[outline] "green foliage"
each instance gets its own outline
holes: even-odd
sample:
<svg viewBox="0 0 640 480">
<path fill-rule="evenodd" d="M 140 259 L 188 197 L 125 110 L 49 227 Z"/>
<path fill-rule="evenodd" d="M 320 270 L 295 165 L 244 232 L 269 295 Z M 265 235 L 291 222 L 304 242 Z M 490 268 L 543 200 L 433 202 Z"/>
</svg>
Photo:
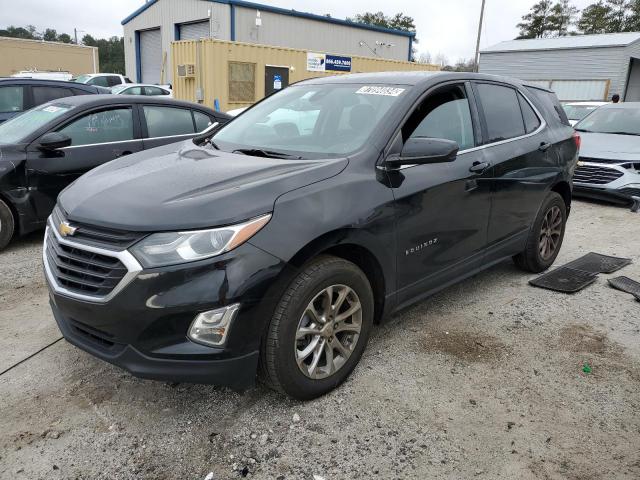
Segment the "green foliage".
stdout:
<svg viewBox="0 0 640 480">
<path fill-rule="evenodd" d="M 366 12 L 362 14 L 358 14 L 352 18 L 347 18 L 348 21 L 387 28 L 411 32 L 415 34 L 416 30 L 415 22 L 413 18 L 402 13 L 398 13 L 393 16 L 386 16 L 383 12 L 379 11 L 374 13 L 370 12 Z M 418 43 L 418 40 L 414 38 L 414 42 Z"/>
<path fill-rule="evenodd" d="M 593 34 L 608 33 L 610 30 L 609 18 L 611 14 L 611 7 L 600 1 L 590 5 L 583 10 L 580 18 L 577 24 L 579 30 L 586 34 Z"/>
<path fill-rule="evenodd" d="M 523 39 L 540 38 L 549 36 L 552 31 L 553 27 L 552 11 L 553 5 L 550 0 L 541 0 L 532 6 L 530 12 L 522 17 L 522 22 L 516 25 L 521 30 L 518 38 Z"/>
</svg>

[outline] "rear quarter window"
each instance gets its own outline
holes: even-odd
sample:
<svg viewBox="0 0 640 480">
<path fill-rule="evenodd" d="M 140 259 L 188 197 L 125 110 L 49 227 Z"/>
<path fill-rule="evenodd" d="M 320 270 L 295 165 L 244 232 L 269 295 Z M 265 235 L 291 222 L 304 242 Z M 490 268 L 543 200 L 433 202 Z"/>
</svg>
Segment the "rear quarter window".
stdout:
<svg viewBox="0 0 640 480">
<path fill-rule="evenodd" d="M 547 121 L 551 120 L 566 126 L 571 126 L 565 112 L 560 103 L 555 93 L 533 87 L 527 86 L 526 90 L 531 93 L 534 101 L 543 113 Z"/>
</svg>

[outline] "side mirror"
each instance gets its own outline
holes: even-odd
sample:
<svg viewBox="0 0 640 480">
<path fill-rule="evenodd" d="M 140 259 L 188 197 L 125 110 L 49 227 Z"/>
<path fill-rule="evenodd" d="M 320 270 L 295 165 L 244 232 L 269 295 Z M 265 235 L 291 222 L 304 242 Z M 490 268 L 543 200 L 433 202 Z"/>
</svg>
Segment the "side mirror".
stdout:
<svg viewBox="0 0 640 480">
<path fill-rule="evenodd" d="M 385 161 L 385 165 L 390 168 L 397 168 L 403 165 L 414 165 L 449 162 L 453 162 L 456 158 L 459 148 L 458 144 L 454 141 L 445 139 L 421 137 L 415 137 L 407 140 L 399 156 L 389 158 Z"/>
<path fill-rule="evenodd" d="M 72 144 L 72 139 L 68 136 L 62 133 L 58 132 L 49 132 L 42 136 L 38 145 L 41 150 L 47 150 L 51 151 L 67 147 Z"/>
</svg>

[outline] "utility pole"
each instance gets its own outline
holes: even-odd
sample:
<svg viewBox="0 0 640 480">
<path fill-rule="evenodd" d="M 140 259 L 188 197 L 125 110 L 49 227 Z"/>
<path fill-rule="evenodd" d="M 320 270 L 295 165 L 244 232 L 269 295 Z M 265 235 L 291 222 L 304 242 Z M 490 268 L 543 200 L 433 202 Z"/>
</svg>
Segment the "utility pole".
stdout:
<svg viewBox="0 0 640 480">
<path fill-rule="evenodd" d="M 78 43 L 77 28 L 74 27 L 74 34 L 75 44 L 77 45 Z"/>
<path fill-rule="evenodd" d="M 479 68 L 479 58 L 480 44 L 482 29 L 483 20 L 485 7 L 485 0 L 482 0 L 480 16 L 478 30 L 477 40 L 475 54 L 475 71 L 478 72 Z"/>
</svg>

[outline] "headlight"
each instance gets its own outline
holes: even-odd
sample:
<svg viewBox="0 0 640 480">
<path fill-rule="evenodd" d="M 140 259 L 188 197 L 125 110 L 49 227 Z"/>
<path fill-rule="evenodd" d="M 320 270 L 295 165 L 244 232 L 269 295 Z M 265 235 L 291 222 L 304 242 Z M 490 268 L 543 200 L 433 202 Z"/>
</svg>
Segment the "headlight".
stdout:
<svg viewBox="0 0 640 480">
<path fill-rule="evenodd" d="M 151 235 L 132 247 L 131 252 L 141 263 L 146 268 L 150 268 L 187 262 L 208 258 L 230 251 L 244 243 L 268 223 L 272 214 L 267 214 L 237 225 L 229 226 L 206 230 L 178 232 L 157 233 Z"/>
</svg>

